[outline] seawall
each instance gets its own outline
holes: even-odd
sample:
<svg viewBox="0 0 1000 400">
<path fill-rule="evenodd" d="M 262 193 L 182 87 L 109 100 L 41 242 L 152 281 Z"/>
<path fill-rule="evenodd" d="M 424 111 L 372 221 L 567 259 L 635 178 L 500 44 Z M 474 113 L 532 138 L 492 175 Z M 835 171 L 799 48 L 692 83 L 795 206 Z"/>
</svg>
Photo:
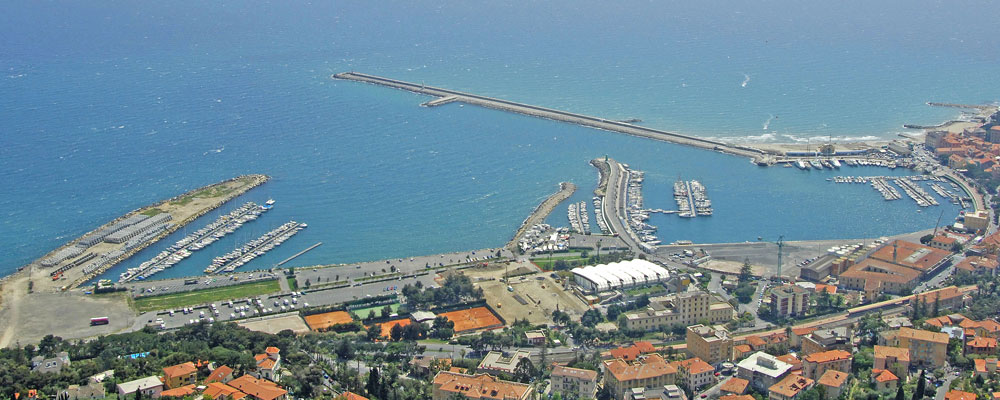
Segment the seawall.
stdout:
<svg viewBox="0 0 1000 400">
<path fill-rule="evenodd" d="M 685 135 L 679 133 L 650 128 L 618 121 L 505 100 L 419 84 L 355 72 L 345 72 L 332 75 L 332 78 L 367 83 L 410 91 L 415 93 L 439 97 L 450 102 L 455 101 L 505 111 L 580 125 L 603 130 L 696 147 L 751 158 L 767 153 L 750 147 L 733 145 L 718 141 Z M 423 104 L 430 106 L 436 105 L 433 100 Z"/>
<path fill-rule="evenodd" d="M 557 205 L 571 196 L 575 191 L 577 187 L 573 183 L 567 182 L 561 182 L 559 190 L 551 195 L 538 205 L 528 217 L 523 222 L 511 240 L 506 244 L 505 248 L 516 253 L 517 245 L 520 239 L 529 228 L 537 224 L 542 223 L 547 216 L 552 212 Z"/>
</svg>

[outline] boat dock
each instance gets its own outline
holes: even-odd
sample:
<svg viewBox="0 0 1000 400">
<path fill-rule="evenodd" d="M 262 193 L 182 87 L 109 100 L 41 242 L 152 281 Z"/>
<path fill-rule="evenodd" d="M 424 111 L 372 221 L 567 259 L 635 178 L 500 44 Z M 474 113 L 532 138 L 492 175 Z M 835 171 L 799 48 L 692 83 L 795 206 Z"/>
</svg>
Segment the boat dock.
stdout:
<svg viewBox="0 0 1000 400">
<path fill-rule="evenodd" d="M 868 183 L 875 189 L 888 201 L 902 199 L 901 193 L 889 182 L 894 182 L 912 199 L 921 207 L 938 206 L 939 202 L 920 185 L 918 181 L 930 181 L 931 188 L 939 195 L 953 203 L 965 208 L 968 198 L 960 196 L 946 189 L 942 184 L 950 179 L 946 177 L 938 177 L 927 175 L 918 175 L 914 176 L 840 176 L 827 179 L 836 183 Z M 961 190 L 957 184 L 951 183 L 955 190 Z"/>
<path fill-rule="evenodd" d="M 281 266 L 306 253 L 322 245 L 324 242 L 319 242 L 295 254 L 276 264 L 276 266 Z"/>
<path fill-rule="evenodd" d="M 275 229 L 231 252 L 219 257 L 216 257 L 211 265 L 205 269 L 205 273 L 209 274 L 220 273 L 228 273 L 256 258 L 275 248 L 307 226 L 304 222 L 301 224 L 295 221 L 290 221 Z"/>
<path fill-rule="evenodd" d="M 421 104 L 421 106 L 426 107 L 433 107 L 450 103 L 459 100 L 458 96 L 447 96 L 441 98 L 432 100 Z"/>
<path fill-rule="evenodd" d="M 517 251 L 521 240 L 529 230 L 537 224 L 541 224 L 550 213 L 555 209 L 558 204 L 567 199 L 574 193 L 577 187 L 573 183 L 567 182 L 561 182 L 559 190 L 551 195 L 538 205 L 532 212 L 523 222 L 513 237 L 507 244 L 505 248 L 513 252 Z"/>
<path fill-rule="evenodd" d="M 263 213 L 271 209 L 275 201 L 269 200 L 265 206 L 260 206 L 253 202 L 248 202 L 227 214 L 221 216 L 213 222 L 181 239 L 173 245 L 137 267 L 129 269 L 120 275 L 119 282 L 128 282 L 135 279 L 146 279 L 157 273 L 169 268 L 201 249 L 234 232 L 248 222 L 255 220 Z"/>
<path fill-rule="evenodd" d="M 372 84 L 405 90 L 420 94 L 439 97 L 441 102 L 435 104 L 433 100 L 422 104 L 429 107 L 452 102 L 458 102 L 548 119 L 614 132 L 643 137 L 706 149 L 751 158 L 757 158 L 766 154 L 764 151 L 745 146 L 735 145 L 713 140 L 696 137 L 673 132 L 650 128 L 619 121 L 521 103 L 419 84 L 355 72 L 344 72 L 332 75 L 332 78 Z"/>
</svg>

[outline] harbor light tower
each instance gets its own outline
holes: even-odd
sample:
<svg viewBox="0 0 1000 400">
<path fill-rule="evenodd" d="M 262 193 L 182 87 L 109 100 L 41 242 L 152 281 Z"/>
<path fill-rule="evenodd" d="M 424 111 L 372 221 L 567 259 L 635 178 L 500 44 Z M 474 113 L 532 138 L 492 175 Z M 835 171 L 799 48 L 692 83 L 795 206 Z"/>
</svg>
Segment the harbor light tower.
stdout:
<svg viewBox="0 0 1000 400">
<path fill-rule="evenodd" d="M 778 248 L 777 275 L 778 280 L 781 280 L 782 256 L 782 253 L 784 244 L 783 239 L 783 235 L 779 235 L 778 239 L 775 243 Z"/>
</svg>

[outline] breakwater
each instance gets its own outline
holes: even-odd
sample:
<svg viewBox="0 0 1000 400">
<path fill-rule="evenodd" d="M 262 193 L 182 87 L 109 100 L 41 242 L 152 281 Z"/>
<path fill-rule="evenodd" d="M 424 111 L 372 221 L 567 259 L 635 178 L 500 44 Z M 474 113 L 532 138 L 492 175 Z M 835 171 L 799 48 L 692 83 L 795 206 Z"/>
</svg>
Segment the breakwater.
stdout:
<svg viewBox="0 0 1000 400">
<path fill-rule="evenodd" d="M 691 136 L 678 133 L 645 127 L 624 122 L 521 103 L 403 81 L 355 72 L 345 72 L 332 75 L 332 78 L 367 83 L 410 91 L 415 93 L 439 97 L 439 103 L 434 100 L 422 104 L 429 107 L 444 103 L 457 102 L 558 121 L 609 131 L 685 145 L 751 158 L 757 158 L 767 153 L 761 150 L 745 146 L 734 145 L 718 141 Z"/>
<path fill-rule="evenodd" d="M 509 250 L 515 252 L 518 247 L 518 243 L 528 229 L 537 224 L 542 223 L 558 204 L 567 199 L 574 193 L 577 187 L 573 183 L 567 182 L 561 182 L 559 190 L 551 195 L 538 205 L 528 217 L 523 222 L 512 238 L 505 247 Z"/>
</svg>

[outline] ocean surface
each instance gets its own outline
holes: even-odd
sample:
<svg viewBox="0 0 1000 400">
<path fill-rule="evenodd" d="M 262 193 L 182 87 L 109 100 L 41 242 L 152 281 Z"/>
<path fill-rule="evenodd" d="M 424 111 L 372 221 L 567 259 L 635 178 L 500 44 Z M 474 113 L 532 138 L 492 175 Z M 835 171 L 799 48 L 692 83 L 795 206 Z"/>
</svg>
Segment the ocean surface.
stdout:
<svg viewBox="0 0 1000 400">
<path fill-rule="evenodd" d="M 597 177 L 587 160 L 607 155 L 647 172 L 646 206 L 673 209 L 670 184 L 679 177 L 705 182 L 715 206 L 714 217 L 689 220 L 660 215 L 652 221 L 664 241 L 728 242 L 785 236 L 786 240 L 878 236 L 932 227 L 943 210 L 948 223 L 958 210 L 948 203 L 919 212 L 911 199 L 886 202 L 869 186 L 834 184 L 825 180 L 834 175 L 903 174 L 907 171 L 846 167 L 838 172 L 756 167 L 741 158 L 470 106 L 417 107 L 428 98 L 402 91 L 330 79 L 332 73 L 352 70 L 615 119 L 640 118 L 648 126 L 715 138 L 786 142 L 895 137 L 903 123 L 933 124 L 958 116 L 958 110 L 928 107 L 926 101 L 981 103 L 1000 99 L 1000 38 L 989 21 L 1000 20 L 1000 7 L 989 1 L 797 2 L 788 0 L 743 4 L 738 2 L 616 3 L 589 1 L 468 3 L 464 2 L 214 2 L 38 1 L 7 8 L 0 19 L 0 184 L 5 190 L 0 199 L 0 275 L 7 274 L 64 243 L 128 211 L 242 173 L 266 173 L 274 179 L 108 272 L 110 277 L 145 260 L 194 229 L 249 200 L 276 199 L 276 209 L 159 276 L 198 274 L 212 258 L 293 218 L 310 228 L 244 268 L 265 268 L 319 241 L 325 244 L 294 261 L 291 266 L 347 262 L 498 246 L 506 242 L 526 215 L 564 180 L 581 185 L 574 199 L 589 201 Z M 549 221 L 565 225 L 565 207 L 558 208 Z"/>
</svg>

